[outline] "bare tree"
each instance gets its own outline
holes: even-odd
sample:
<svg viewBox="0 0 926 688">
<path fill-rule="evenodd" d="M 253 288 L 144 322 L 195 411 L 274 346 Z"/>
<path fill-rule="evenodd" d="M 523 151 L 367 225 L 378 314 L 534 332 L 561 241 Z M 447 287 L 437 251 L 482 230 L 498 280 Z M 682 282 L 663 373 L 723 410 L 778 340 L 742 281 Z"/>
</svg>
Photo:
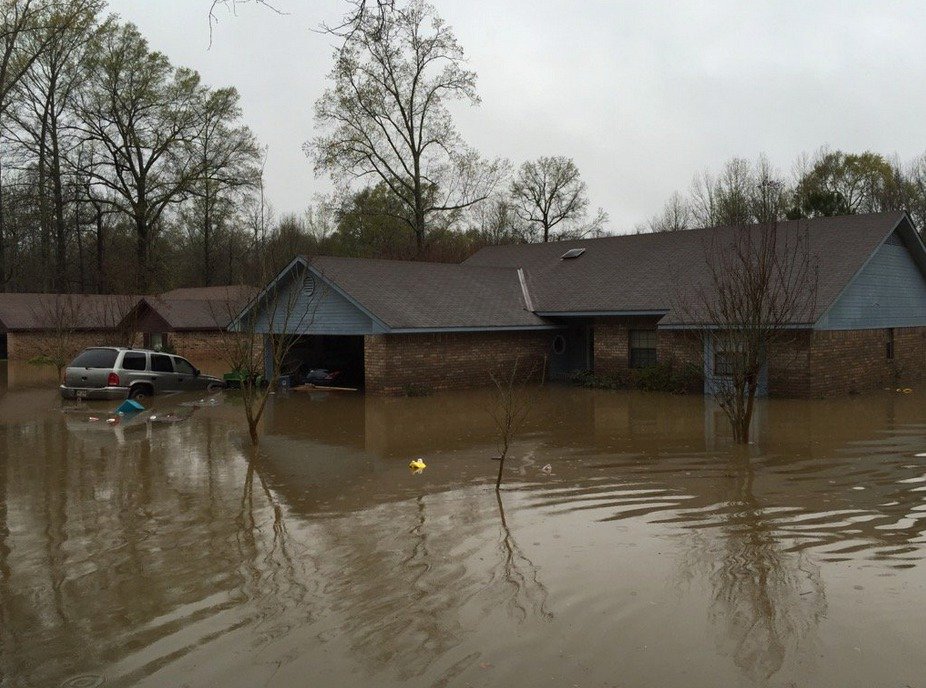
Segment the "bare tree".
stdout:
<svg viewBox="0 0 926 688">
<path fill-rule="evenodd" d="M 495 489 L 500 490 L 505 462 L 512 442 L 528 417 L 531 409 L 531 397 L 526 387 L 527 382 L 533 377 L 534 370 L 522 365 L 520 359 L 516 358 L 509 367 L 504 365 L 490 374 L 493 383 L 494 401 L 490 411 L 496 427 L 499 456 L 494 459 L 499 461 L 499 465 Z"/>
<path fill-rule="evenodd" d="M 281 15 L 285 13 L 275 4 L 267 0 L 211 0 L 208 13 L 209 33 L 209 46 L 211 49 L 215 27 L 219 22 L 219 13 L 220 9 L 224 9 L 232 16 L 236 15 L 239 7 L 247 5 L 257 5 L 268 9 L 277 14 Z"/>
<path fill-rule="evenodd" d="M 774 222 L 785 218 L 789 199 L 789 189 L 779 174 L 764 155 L 760 155 L 754 163 L 742 158 L 732 158 L 724 165 L 719 174 L 714 175 L 706 171 L 695 177 L 691 186 L 689 208 L 696 223 L 703 227 L 761 222 Z"/>
<path fill-rule="evenodd" d="M 795 327 L 812 323 L 815 309 L 817 285 L 817 260 L 811 249 L 808 231 L 803 226 L 780 232 L 778 222 L 763 225 L 739 226 L 721 231 L 712 231 L 705 247 L 707 278 L 704 285 L 683 285 L 688 292 L 679 296 L 677 305 L 688 321 L 695 325 L 702 351 L 713 361 L 712 392 L 731 424 L 735 443 L 749 443 L 751 421 L 761 378 L 771 353 L 783 352 L 796 340 L 799 332 Z"/>
<path fill-rule="evenodd" d="M 674 192 L 666 203 L 661 213 L 657 214 L 644 225 L 638 226 L 637 233 L 683 231 L 691 228 L 692 213 L 688 201 L 678 192 Z"/>
<path fill-rule="evenodd" d="M 316 173 L 329 173 L 346 184 L 370 178 L 383 182 L 400 202 L 400 210 L 395 215 L 413 230 L 419 254 L 424 252 L 429 227 L 434 216 L 447 217 L 488 197 L 505 170 L 502 162 L 484 162 L 476 152 L 461 140 L 447 106 L 455 100 L 477 105 L 476 74 L 467 68 L 464 53 L 451 29 L 440 19 L 433 7 L 420 0 L 412 0 L 404 7 L 383 6 L 383 13 L 361 12 L 345 32 L 343 42 L 335 54 L 335 65 L 330 75 L 333 84 L 315 104 L 315 120 L 324 133 L 305 145 L 306 152 L 314 159 Z"/>
<path fill-rule="evenodd" d="M 587 217 L 588 209 L 587 186 L 573 160 L 564 156 L 551 156 L 523 163 L 511 185 L 511 193 L 514 212 L 542 242 L 551 241 L 553 230 L 561 225 L 560 234 L 565 237 L 576 238 L 600 231 L 607 220 L 607 216 L 602 209 L 589 222 Z"/>
<path fill-rule="evenodd" d="M 385 26 L 389 13 L 395 9 L 395 0 L 347 0 L 348 9 L 339 23 L 333 25 L 326 23 L 321 23 L 321 31 L 345 39 L 350 37 L 372 21 L 379 23 L 380 31 Z"/>
</svg>

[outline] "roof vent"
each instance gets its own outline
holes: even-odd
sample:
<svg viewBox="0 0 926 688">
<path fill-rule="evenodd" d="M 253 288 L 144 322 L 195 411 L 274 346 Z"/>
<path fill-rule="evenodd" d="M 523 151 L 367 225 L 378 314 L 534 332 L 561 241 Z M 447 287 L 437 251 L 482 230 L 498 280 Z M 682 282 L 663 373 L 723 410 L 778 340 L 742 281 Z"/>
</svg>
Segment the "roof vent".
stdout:
<svg viewBox="0 0 926 688">
<path fill-rule="evenodd" d="M 585 252 L 586 248 L 575 248 L 569 250 L 561 256 L 561 259 L 572 259 L 577 258 Z"/>
</svg>

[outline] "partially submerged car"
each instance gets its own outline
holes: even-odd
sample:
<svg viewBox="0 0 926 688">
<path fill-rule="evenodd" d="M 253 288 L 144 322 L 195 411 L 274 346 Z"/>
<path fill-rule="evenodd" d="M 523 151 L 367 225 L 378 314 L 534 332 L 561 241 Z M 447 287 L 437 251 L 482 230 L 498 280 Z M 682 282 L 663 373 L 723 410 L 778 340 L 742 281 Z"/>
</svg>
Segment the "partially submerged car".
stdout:
<svg viewBox="0 0 926 688">
<path fill-rule="evenodd" d="M 62 397 L 66 399 L 140 399 L 165 392 L 200 391 L 214 392 L 224 387 L 224 383 L 218 378 L 203 374 L 187 360 L 179 356 L 150 350 L 119 347 L 95 347 L 82 350 L 66 369 L 64 383 L 60 388 Z"/>
</svg>

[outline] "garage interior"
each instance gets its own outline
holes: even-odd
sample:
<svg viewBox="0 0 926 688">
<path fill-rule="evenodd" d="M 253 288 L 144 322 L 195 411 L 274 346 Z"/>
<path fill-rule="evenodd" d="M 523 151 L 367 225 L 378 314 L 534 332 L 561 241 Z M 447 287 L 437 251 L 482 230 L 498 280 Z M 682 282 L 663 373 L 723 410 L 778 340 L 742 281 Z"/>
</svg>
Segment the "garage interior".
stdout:
<svg viewBox="0 0 926 688">
<path fill-rule="evenodd" d="M 309 381 L 309 371 L 316 369 L 325 369 L 329 371 L 338 371 L 338 375 L 332 381 L 323 383 L 330 386 L 363 388 L 365 372 L 364 361 L 364 337 L 360 335 L 304 335 L 298 337 L 289 352 L 282 371 L 293 376 L 293 383 L 298 385 Z"/>
</svg>

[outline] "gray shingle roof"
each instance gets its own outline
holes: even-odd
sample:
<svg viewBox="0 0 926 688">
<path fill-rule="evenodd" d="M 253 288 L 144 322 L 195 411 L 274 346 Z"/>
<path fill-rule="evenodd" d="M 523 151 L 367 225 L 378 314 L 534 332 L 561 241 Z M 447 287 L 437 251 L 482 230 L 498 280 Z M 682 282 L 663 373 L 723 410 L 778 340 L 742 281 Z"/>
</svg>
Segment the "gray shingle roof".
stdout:
<svg viewBox="0 0 926 688">
<path fill-rule="evenodd" d="M 527 328 L 547 325 L 546 321 L 526 309 L 517 269 L 461 264 L 434 263 L 318 256 L 307 260 L 323 276 L 391 329 L 509 328 Z"/>
<path fill-rule="evenodd" d="M 52 329 L 65 325 L 77 330 L 113 329 L 136 303 L 139 297 L 128 295 L 16 293 L 0 293 L 0 331 L 38 331 Z"/>
<path fill-rule="evenodd" d="M 174 289 L 160 294 L 159 297 L 165 299 L 198 300 L 215 300 L 224 301 L 228 300 L 237 301 L 241 300 L 245 302 L 256 295 L 260 289 L 247 285 L 229 285 L 225 286 L 191 287 Z"/>
<path fill-rule="evenodd" d="M 247 299 L 191 299 L 147 297 L 139 303 L 139 309 L 147 307 L 154 311 L 168 326 L 171 330 L 208 330 L 225 329 L 233 318 L 247 304 Z"/>
<path fill-rule="evenodd" d="M 687 316 L 672 311 L 673 304 L 678 304 L 681 294 L 708 285 L 708 255 L 712 248 L 731 242 L 734 231 L 762 231 L 760 224 L 746 227 L 719 227 L 678 232 L 620 236 L 540 244 L 486 247 L 464 262 L 464 266 L 522 268 L 526 275 L 530 296 L 537 313 L 668 311 L 660 325 L 684 324 Z M 885 213 L 782 222 L 778 226 L 778 237 L 793 237 L 806 230 L 811 252 L 817 262 L 819 273 L 814 321 L 823 314 L 880 244 L 906 216 L 901 212 Z M 585 252 L 576 259 L 564 260 L 560 256 L 572 248 L 586 248 Z"/>
</svg>

